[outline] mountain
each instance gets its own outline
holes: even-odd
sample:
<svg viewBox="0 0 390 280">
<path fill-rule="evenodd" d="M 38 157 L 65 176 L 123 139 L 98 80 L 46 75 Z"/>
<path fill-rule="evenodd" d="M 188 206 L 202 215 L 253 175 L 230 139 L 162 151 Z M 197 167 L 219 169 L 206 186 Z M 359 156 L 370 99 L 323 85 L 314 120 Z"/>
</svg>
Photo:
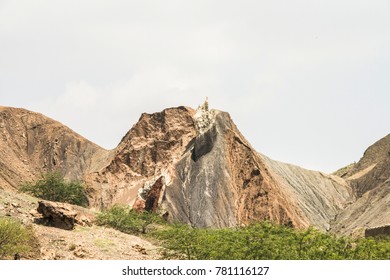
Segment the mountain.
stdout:
<svg viewBox="0 0 390 280">
<path fill-rule="evenodd" d="M 209 110 L 206 102 L 196 111 L 188 107 L 171 108 L 155 114 L 143 114 L 135 126 L 129 131 L 115 150 L 115 154 L 106 167 L 87 176 L 92 195 L 91 205 L 98 208 L 104 208 L 116 203 L 125 203 L 141 209 L 162 211 L 168 220 L 185 222 L 195 227 L 229 227 L 261 220 L 269 220 L 299 228 L 315 225 L 326 230 L 337 214 L 353 198 L 351 188 L 340 178 L 274 161 L 256 152 L 239 131 L 227 113 L 216 110 Z"/>
<path fill-rule="evenodd" d="M 390 137 L 390 134 L 376 142 L 365 151 L 363 156 L 358 163 L 354 164 L 347 173 L 341 176 L 349 183 L 357 197 L 357 200 L 341 211 L 334 223 L 333 231 L 344 234 L 351 233 L 358 228 L 383 228 L 390 227 Z"/>
<path fill-rule="evenodd" d="M 38 179 L 37 178 L 43 173 L 53 170 L 59 170 L 67 177 L 73 179 L 82 179 L 85 174 L 90 172 L 95 169 L 110 152 L 87 140 L 60 123 L 40 114 L 23 109 L 6 107 L 0 107 L 0 129 L 1 133 L 0 142 L 0 187 L 4 189 L 18 189 L 22 182 Z"/>
<path fill-rule="evenodd" d="M 92 143 L 63 125 L 40 114 L 21 109 L 1 107 L 0 112 L 0 128 L 2 135 L 0 142 L 0 187 L 7 190 L 16 190 L 23 181 L 36 179 L 39 174 L 51 170 L 59 170 L 68 178 L 83 180 L 86 184 L 91 208 L 99 210 L 118 204 L 130 205 L 134 208 L 160 212 L 168 221 L 179 221 L 197 227 L 228 227 L 246 224 L 261 220 L 268 220 L 298 228 L 311 226 L 340 233 L 349 233 L 359 227 L 367 227 L 367 220 L 373 215 L 368 227 L 377 227 L 389 222 L 383 218 L 389 213 L 388 204 L 389 155 L 388 136 L 368 149 L 360 162 L 342 172 L 342 176 L 330 175 L 273 160 L 255 150 L 239 131 L 228 113 L 217 110 L 209 110 L 207 101 L 196 110 L 188 107 L 169 108 L 154 114 L 142 114 L 139 120 L 122 139 L 115 149 L 108 151 Z"/>
</svg>

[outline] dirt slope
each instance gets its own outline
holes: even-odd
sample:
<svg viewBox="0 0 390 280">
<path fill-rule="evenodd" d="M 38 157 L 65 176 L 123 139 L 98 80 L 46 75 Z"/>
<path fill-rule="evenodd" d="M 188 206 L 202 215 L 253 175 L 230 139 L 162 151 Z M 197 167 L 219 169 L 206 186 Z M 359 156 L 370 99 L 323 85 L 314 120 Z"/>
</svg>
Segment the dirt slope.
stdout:
<svg viewBox="0 0 390 280">
<path fill-rule="evenodd" d="M 113 229 L 101 227 L 95 225 L 91 227 L 78 225 L 74 230 L 70 231 L 42 225 L 33 222 L 35 217 L 38 204 L 38 199 L 24 194 L 0 190 L 0 216 L 9 216 L 19 220 L 25 225 L 31 225 L 38 241 L 32 252 L 21 256 L 22 259 L 68 260 L 94 259 L 99 260 L 110 260 L 129 259 L 133 260 L 154 259 L 159 259 L 160 257 L 158 248 L 149 242 L 138 237 L 122 233 Z"/>
</svg>

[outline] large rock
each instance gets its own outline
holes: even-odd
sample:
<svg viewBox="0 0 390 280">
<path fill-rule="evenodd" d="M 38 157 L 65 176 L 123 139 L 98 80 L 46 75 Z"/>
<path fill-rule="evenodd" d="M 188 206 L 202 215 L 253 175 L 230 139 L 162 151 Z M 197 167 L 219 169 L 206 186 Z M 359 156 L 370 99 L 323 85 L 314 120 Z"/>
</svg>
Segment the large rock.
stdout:
<svg viewBox="0 0 390 280">
<path fill-rule="evenodd" d="M 67 230 L 72 230 L 75 225 L 75 220 L 77 212 L 72 209 L 69 205 L 62 203 L 46 201 L 39 201 L 37 211 L 43 216 L 43 220 L 47 225 Z"/>
<path fill-rule="evenodd" d="M 365 230 L 365 235 L 366 237 L 379 236 L 390 236 L 390 225 L 386 225 L 384 226 L 372 228 L 369 228 Z"/>
<path fill-rule="evenodd" d="M 95 219 L 95 215 L 87 210 L 77 206 L 71 205 L 64 203 L 48 201 L 39 201 L 37 211 L 43 216 L 39 220 L 45 224 L 51 226 L 67 230 L 73 230 L 76 224 L 84 226 L 91 226 Z"/>
</svg>

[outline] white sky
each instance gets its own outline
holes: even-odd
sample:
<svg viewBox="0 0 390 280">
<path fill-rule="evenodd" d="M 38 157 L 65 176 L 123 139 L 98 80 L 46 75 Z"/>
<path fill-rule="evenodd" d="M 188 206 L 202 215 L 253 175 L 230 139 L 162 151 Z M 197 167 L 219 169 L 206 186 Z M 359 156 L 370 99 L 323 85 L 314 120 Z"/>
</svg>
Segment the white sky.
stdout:
<svg viewBox="0 0 390 280">
<path fill-rule="evenodd" d="M 296 164 L 307 168 L 331 172 L 360 158 L 367 147 L 390 132 L 390 0 L 258 0 L 222 1 L 204 0 L 114 0 L 108 1 L 90 0 L 66 1 L 44 0 L 0 0 L 0 105 L 25 108 L 45 114 L 65 124 L 92 141 L 106 148 L 114 148 L 143 112 L 150 113 L 181 105 L 197 107 L 208 95 L 211 107 L 229 112 L 240 130 L 257 150 L 275 159 Z"/>
</svg>

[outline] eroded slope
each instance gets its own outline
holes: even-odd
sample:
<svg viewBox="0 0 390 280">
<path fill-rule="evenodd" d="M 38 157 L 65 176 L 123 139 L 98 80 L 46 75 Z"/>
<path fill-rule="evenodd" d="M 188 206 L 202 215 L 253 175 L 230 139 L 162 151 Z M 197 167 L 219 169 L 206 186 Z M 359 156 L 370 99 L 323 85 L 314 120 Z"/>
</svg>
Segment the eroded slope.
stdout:
<svg viewBox="0 0 390 280">
<path fill-rule="evenodd" d="M 92 168 L 99 168 L 99 164 L 108 156 L 109 152 L 87 140 L 62 124 L 47 117 L 41 114 L 18 108 L 0 107 L 0 129 L 1 133 L 0 142 L 0 187 L 4 189 L 17 189 L 22 182 L 33 180 L 43 173 L 54 170 L 60 170 L 67 178 L 82 180 L 85 174 L 91 171 Z"/>
</svg>

